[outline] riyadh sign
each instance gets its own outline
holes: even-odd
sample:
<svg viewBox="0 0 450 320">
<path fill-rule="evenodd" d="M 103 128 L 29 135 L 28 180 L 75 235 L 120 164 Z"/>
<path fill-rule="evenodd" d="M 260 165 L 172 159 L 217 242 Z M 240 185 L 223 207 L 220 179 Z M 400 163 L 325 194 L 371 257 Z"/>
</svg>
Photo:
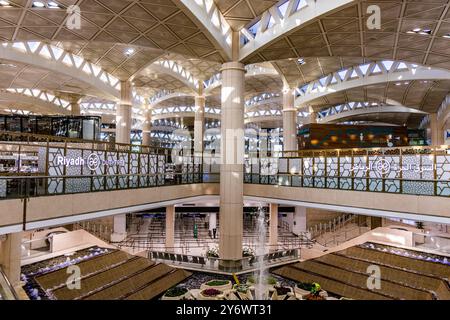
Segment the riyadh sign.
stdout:
<svg viewBox="0 0 450 320">
<path fill-rule="evenodd" d="M 56 156 L 56 165 L 60 166 L 73 167 L 82 167 L 87 166 L 89 170 L 94 171 L 98 170 L 102 166 L 125 166 L 125 160 L 102 160 L 96 153 L 92 153 L 85 159 L 81 157 L 74 157 Z"/>
</svg>

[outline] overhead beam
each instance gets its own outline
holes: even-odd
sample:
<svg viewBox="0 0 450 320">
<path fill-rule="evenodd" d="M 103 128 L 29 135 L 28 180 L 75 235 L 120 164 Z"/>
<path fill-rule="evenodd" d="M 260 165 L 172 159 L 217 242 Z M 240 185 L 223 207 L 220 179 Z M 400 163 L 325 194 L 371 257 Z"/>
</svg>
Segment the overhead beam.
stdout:
<svg viewBox="0 0 450 320">
<path fill-rule="evenodd" d="M 398 82 L 428 80 L 450 80 L 450 71 L 445 69 L 421 66 L 409 63 L 397 61 L 387 61 L 382 61 L 374 62 L 352 67 L 328 75 L 304 85 L 296 90 L 297 94 L 295 105 L 300 108 L 308 106 L 312 101 L 337 93 L 356 88 L 392 82 L 396 83 Z"/>
<path fill-rule="evenodd" d="M 119 80 L 110 75 L 99 67 L 87 61 L 82 58 L 54 46 L 43 43 L 35 42 L 18 42 L 16 43 L 4 43 L 0 45 L 0 59 L 32 66 L 37 68 L 46 70 L 73 78 L 90 86 L 104 98 L 116 101 L 120 100 L 120 91 L 118 88 Z"/>
<path fill-rule="evenodd" d="M 190 17 L 205 35 L 218 49 L 225 61 L 231 61 L 232 57 L 232 29 L 220 11 L 212 0 L 175 0 L 176 4 L 181 8 L 186 15 Z"/>
<path fill-rule="evenodd" d="M 306 0 L 289 0 L 288 8 L 283 16 L 277 7 L 278 5 L 269 9 L 261 15 L 261 24 L 257 30 L 256 35 L 246 28 L 241 29 L 241 36 L 245 41 L 240 50 L 239 60 L 242 61 L 254 54 L 259 50 L 273 43 L 322 16 L 343 8 L 358 1 L 354 0 L 338 0 L 328 1 Z M 271 19 L 276 22 L 268 28 L 268 23 Z"/>
</svg>

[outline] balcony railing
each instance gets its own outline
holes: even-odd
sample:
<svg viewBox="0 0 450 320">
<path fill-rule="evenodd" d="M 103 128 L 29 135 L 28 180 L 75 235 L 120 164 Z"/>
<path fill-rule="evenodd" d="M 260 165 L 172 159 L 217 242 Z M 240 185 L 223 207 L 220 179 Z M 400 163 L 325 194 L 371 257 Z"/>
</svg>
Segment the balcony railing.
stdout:
<svg viewBox="0 0 450 320">
<path fill-rule="evenodd" d="M 135 149 L 128 145 L 116 145 L 48 140 L 44 142 L 0 142 L 0 184 L 0 199 L 22 198 L 55 195 L 155 187 L 199 183 L 219 183 L 220 165 L 204 156 L 194 156 L 189 152 L 185 155 L 180 152 L 173 153 L 170 149 L 147 148 L 143 147 Z M 450 197 L 450 147 L 444 146 L 439 148 L 421 147 L 303 151 L 280 153 L 267 156 L 249 154 L 245 157 L 244 166 L 244 183 L 275 185 L 293 187 L 359 191 L 446 197 Z M 3 162 L 10 163 L 10 168 L 2 167 Z"/>
</svg>

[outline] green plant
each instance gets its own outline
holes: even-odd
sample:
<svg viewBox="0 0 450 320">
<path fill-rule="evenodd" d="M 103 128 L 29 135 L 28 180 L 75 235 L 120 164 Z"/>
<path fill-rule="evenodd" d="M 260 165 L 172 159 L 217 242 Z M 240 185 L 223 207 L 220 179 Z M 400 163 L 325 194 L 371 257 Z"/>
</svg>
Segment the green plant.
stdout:
<svg viewBox="0 0 450 320">
<path fill-rule="evenodd" d="M 166 291 L 165 296 L 168 297 L 177 297 L 185 294 L 189 291 L 186 288 L 182 287 L 175 287 Z"/>
<path fill-rule="evenodd" d="M 271 285 L 275 285 L 277 284 L 277 280 L 274 277 L 270 276 L 263 280 L 265 284 Z M 256 284 L 256 280 L 254 275 L 252 275 L 248 277 L 247 280 L 249 283 Z"/>
<path fill-rule="evenodd" d="M 316 283 L 313 283 L 312 285 L 311 294 L 315 295 L 319 295 L 320 291 L 321 291 L 321 287 L 320 284 Z"/>
<path fill-rule="evenodd" d="M 234 287 L 234 289 L 241 293 L 247 293 L 248 289 L 249 291 L 249 286 L 245 284 L 235 284 Z"/>
<path fill-rule="evenodd" d="M 206 283 L 209 286 L 221 286 L 226 285 L 230 283 L 230 281 L 226 280 L 213 280 Z"/>
<path fill-rule="evenodd" d="M 298 288 L 303 290 L 311 292 L 311 291 L 313 288 L 313 283 L 311 282 L 299 282 L 296 284 Z"/>
<path fill-rule="evenodd" d="M 219 258 L 219 253 L 218 248 L 211 248 L 206 252 L 206 256 L 210 258 Z"/>
</svg>

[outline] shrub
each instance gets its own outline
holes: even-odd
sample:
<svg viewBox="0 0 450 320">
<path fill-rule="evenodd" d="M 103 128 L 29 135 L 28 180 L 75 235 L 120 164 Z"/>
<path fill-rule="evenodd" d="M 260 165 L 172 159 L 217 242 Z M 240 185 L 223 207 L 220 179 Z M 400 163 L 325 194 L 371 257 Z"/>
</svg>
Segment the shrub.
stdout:
<svg viewBox="0 0 450 320">
<path fill-rule="evenodd" d="M 206 283 L 209 286 L 221 286 L 229 284 L 229 281 L 225 280 L 213 280 Z"/>
<path fill-rule="evenodd" d="M 175 287 L 166 291 L 165 296 L 170 297 L 177 297 L 185 294 L 189 291 L 186 288 L 182 287 Z"/>
</svg>

